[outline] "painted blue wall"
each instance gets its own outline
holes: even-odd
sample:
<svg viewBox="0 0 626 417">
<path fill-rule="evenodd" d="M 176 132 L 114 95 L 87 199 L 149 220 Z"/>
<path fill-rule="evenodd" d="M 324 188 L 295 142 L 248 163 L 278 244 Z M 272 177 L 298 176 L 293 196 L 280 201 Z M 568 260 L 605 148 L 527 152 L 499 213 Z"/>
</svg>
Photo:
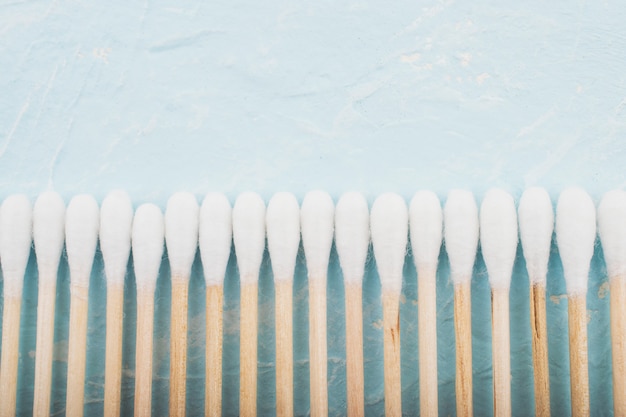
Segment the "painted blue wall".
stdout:
<svg viewBox="0 0 626 417">
<path fill-rule="evenodd" d="M 505 187 L 518 198 L 526 185 L 545 185 L 555 199 L 563 186 L 583 185 L 597 201 L 606 190 L 626 186 L 626 5 L 619 1 L 570 3 L 520 2 L 401 1 L 388 4 L 367 0 L 350 2 L 228 1 L 63 2 L 4 1 L 0 5 L 0 198 L 21 191 L 33 197 L 50 186 L 69 198 L 78 192 L 91 192 L 100 200 L 111 188 L 126 188 L 136 204 L 151 201 L 163 206 L 172 191 L 189 190 L 200 198 L 208 191 L 223 191 L 233 200 L 241 190 L 259 191 L 267 201 L 275 191 L 293 191 L 300 199 L 308 189 L 323 188 L 337 198 L 343 191 L 360 190 L 372 201 L 382 191 L 396 191 L 409 199 L 418 188 L 432 188 L 443 200 L 450 187 L 472 188 L 479 199 L 490 186 Z M 612 415 L 606 272 L 599 247 L 593 260 L 588 301 L 593 416 Z M 513 278 L 512 315 L 513 404 L 516 416 L 531 415 L 533 395 L 526 270 L 520 251 Z M 553 247 L 548 288 L 548 308 L 553 414 L 569 413 L 566 301 L 560 261 Z M 492 415 L 489 289 L 484 265 L 479 255 L 473 283 L 475 408 L 477 415 Z M 374 260 L 369 261 L 364 287 L 366 398 L 368 415 L 383 414 L 381 307 Z M 103 412 L 104 286 L 101 256 L 97 254 L 91 285 L 86 412 L 91 416 Z M 345 413 L 343 290 L 336 255 L 333 250 L 329 279 L 329 378 L 331 415 Z M 442 254 L 438 285 L 440 415 L 454 415 L 454 367 L 452 294 L 447 258 Z M 402 316 L 403 406 L 409 415 L 418 408 L 416 279 L 410 252 L 406 263 Z M 274 403 L 273 283 L 268 256 L 262 266 L 260 298 L 259 412 L 272 415 Z M 191 285 L 188 412 L 196 416 L 203 410 L 204 301 L 201 266 L 197 258 Z M 33 254 L 27 273 L 23 307 L 18 410 L 24 416 L 30 414 L 34 370 L 37 276 Z M 226 281 L 225 414 L 238 414 L 238 276 L 233 256 Z M 168 386 L 169 270 L 166 260 L 162 266 L 156 310 L 154 412 L 166 415 Z M 306 267 L 300 254 L 295 284 L 296 412 L 308 413 L 308 367 Z M 66 260 L 61 265 L 57 310 L 54 412 L 63 412 L 69 302 Z M 134 327 L 126 326 L 123 410 L 133 410 Z M 132 324 L 135 312 L 133 274 L 128 275 L 125 322 Z"/>
</svg>

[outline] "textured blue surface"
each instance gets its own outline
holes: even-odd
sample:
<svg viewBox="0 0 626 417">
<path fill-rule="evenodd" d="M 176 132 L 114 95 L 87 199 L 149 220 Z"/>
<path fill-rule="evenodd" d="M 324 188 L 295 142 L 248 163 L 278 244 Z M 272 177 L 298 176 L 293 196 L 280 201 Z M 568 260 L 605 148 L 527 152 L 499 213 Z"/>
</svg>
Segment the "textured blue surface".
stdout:
<svg viewBox="0 0 626 417">
<path fill-rule="evenodd" d="M 201 198 L 206 191 L 224 191 L 232 199 L 243 190 L 256 190 L 268 201 L 274 191 L 289 190 L 301 198 L 308 189 L 325 188 L 337 199 L 343 191 L 361 190 L 371 202 L 378 193 L 394 190 L 409 199 L 418 188 L 431 188 L 443 198 L 451 187 L 470 187 L 480 199 L 489 186 L 502 186 L 518 197 L 527 185 L 545 185 L 554 199 L 566 185 L 583 185 L 596 200 L 607 190 L 626 186 L 626 6 L 620 1 L 571 3 L 515 2 L 400 1 L 388 5 L 369 0 L 351 2 L 223 1 L 206 2 L 147 1 L 142 4 L 115 0 L 104 3 L 83 2 L 3 1 L 0 7 L 0 198 L 21 191 L 33 197 L 50 186 L 69 198 L 78 192 L 91 192 L 100 200 L 113 188 L 126 188 L 136 205 L 150 200 L 162 206 L 173 191 L 189 190 Z M 606 272 L 599 247 L 593 260 L 588 294 L 591 403 L 594 416 L 612 415 Z M 511 297 L 513 409 L 516 416 L 531 415 L 533 398 L 527 279 L 523 259 L 518 251 Z M 547 287 L 553 415 L 569 414 L 567 306 L 560 262 L 554 247 Z M 489 288 L 484 265 L 479 255 L 473 283 L 475 412 L 486 417 L 492 414 Z M 373 261 L 369 262 L 364 284 L 366 403 L 368 415 L 383 414 L 380 286 Z M 101 254 L 97 255 L 91 285 L 86 410 L 89 416 L 102 413 L 104 358 L 104 286 Z M 345 408 L 343 288 L 334 250 L 329 273 L 329 382 L 331 415 L 343 415 Z M 440 416 L 455 415 L 452 290 L 446 255 L 442 256 L 438 282 L 439 382 Z M 407 260 L 401 314 L 404 411 L 415 415 L 418 405 L 416 279 L 409 253 Z M 273 287 L 270 262 L 266 255 L 260 280 L 259 412 L 271 416 L 274 405 Z M 195 416 L 203 410 L 204 302 L 201 266 L 197 258 L 191 284 L 188 412 Z M 238 276 L 233 256 L 226 280 L 224 409 L 229 416 L 238 414 Z M 23 308 L 18 409 L 21 415 L 30 414 L 35 346 L 37 274 L 33 255 L 26 276 Z M 166 415 L 169 365 L 169 267 L 163 262 L 156 306 L 154 413 Z M 300 254 L 295 285 L 296 413 L 308 413 L 308 363 L 306 267 Z M 69 303 L 67 264 L 62 262 L 57 302 L 54 413 L 63 413 Z M 125 329 L 123 410 L 132 410 L 135 328 Z M 125 323 L 133 323 L 135 312 L 133 274 L 128 275 Z"/>
</svg>

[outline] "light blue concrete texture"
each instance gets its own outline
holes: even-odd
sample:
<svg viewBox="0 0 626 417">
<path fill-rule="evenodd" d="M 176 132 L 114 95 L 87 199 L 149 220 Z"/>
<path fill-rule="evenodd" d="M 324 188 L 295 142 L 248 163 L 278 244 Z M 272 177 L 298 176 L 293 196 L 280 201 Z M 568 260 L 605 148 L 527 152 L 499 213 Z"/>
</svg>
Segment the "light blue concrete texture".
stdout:
<svg viewBox="0 0 626 417">
<path fill-rule="evenodd" d="M 75 193 L 91 192 L 100 202 L 112 188 L 127 189 L 135 205 L 152 201 L 163 207 L 172 192 L 186 190 L 201 198 L 208 191 L 224 191 L 232 202 L 241 191 L 258 191 L 267 202 L 275 191 L 292 191 L 300 200 L 309 189 L 326 189 L 336 201 L 344 191 L 362 191 L 371 203 L 380 192 L 396 191 L 409 200 L 417 189 L 433 189 L 444 202 L 448 190 L 459 187 L 474 190 L 478 202 L 489 187 L 503 187 L 518 199 L 526 186 L 546 186 L 555 202 L 561 189 L 574 184 L 587 189 L 597 203 L 606 190 L 626 187 L 626 6 L 621 1 L 560 3 L 501 1 L 402 1 L 386 3 L 369 0 L 304 2 L 243 0 L 203 2 L 163 0 L 90 2 L 0 1 L 0 200 L 17 191 L 33 198 L 52 187 L 68 201 Z M 591 403 L 593 416 L 612 416 L 608 289 L 605 265 L 599 243 L 591 265 L 588 300 Z M 520 248 L 512 278 L 511 302 L 512 393 L 514 416 L 534 415 L 527 276 Z M 553 244 L 548 281 L 548 320 L 552 410 L 554 416 L 570 414 L 569 370 L 565 286 L 557 248 Z M 479 252 L 472 284 L 475 415 L 492 416 L 490 292 L 484 263 Z M 384 414 L 380 284 L 371 253 L 363 282 L 366 409 L 368 417 Z M 103 411 L 105 296 L 102 257 L 98 251 L 91 278 L 85 415 L 100 415 Z M 345 346 L 342 274 L 333 248 L 328 276 L 328 334 L 330 415 L 345 415 Z M 437 285 L 440 416 L 455 416 L 453 298 L 447 256 L 442 251 Z M 410 249 L 406 261 L 401 312 L 403 408 L 406 416 L 418 413 L 417 282 Z M 189 317 L 188 416 L 204 413 L 204 283 L 199 255 L 192 270 Z M 275 393 L 272 270 L 267 253 L 261 269 L 259 305 L 259 414 L 274 415 Z M 22 312 L 17 413 L 30 416 L 33 395 L 37 286 L 36 260 L 33 252 L 27 271 Z M 238 415 L 239 277 L 233 252 L 225 282 L 224 415 Z M 167 415 L 170 290 L 168 261 L 164 258 L 156 291 L 153 414 Z M 295 398 L 297 415 L 309 413 L 307 295 L 306 264 L 301 250 L 296 269 L 294 292 Z M 52 413 L 64 413 L 69 305 L 69 276 L 65 257 L 59 271 Z M 126 286 L 122 409 L 127 416 L 133 410 L 135 289 L 131 260 Z"/>
</svg>

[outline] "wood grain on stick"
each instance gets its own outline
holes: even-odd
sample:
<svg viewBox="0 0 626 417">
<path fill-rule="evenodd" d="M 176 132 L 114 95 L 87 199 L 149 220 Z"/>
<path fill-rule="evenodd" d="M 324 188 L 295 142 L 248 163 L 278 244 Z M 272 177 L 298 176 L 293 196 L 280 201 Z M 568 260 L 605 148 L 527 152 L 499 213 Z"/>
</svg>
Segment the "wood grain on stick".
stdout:
<svg viewBox="0 0 626 417">
<path fill-rule="evenodd" d="M 550 417 L 550 392 L 548 354 L 546 308 L 546 290 L 544 285 L 538 284 L 533 284 L 530 289 L 530 317 L 533 358 L 533 365 L 535 392 L 535 412 L 537 417 Z"/>
<path fill-rule="evenodd" d="M 419 357 L 420 401 L 420 410 L 424 410 L 420 415 L 429 416 L 438 416 L 438 410 L 437 356 L 436 295 L 436 270 L 423 268 L 418 271 L 418 341 Z"/>
<path fill-rule="evenodd" d="M 355 417 L 364 416 L 364 372 L 363 363 L 364 359 L 363 348 L 363 324 L 362 301 L 362 285 L 354 283 L 345 283 L 345 290 L 346 328 L 346 358 L 347 378 L 346 382 L 347 386 L 347 412 L 349 417 Z"/>
<path fill-rule="evenodd" d="M 172 276 L 172 284 L 170 334 L 170 397 L 169 410 L 170 416 L 184 416 L 186 411 L 186 383 L 187 343 L 188 321 L 188 301 L 189 281 L 189 277 L 182 277 Z"/>
<path fill-rule="evenodd" d="M 206 298 L 207 317 L 206 326 L 206 368 L 205 407 L 205 416 L 217 417 L 222 415 L 222 353 L 223 331 L 223 320 L 222 316 L 223 308 L 223 285 L 212 285 L 207 287 Z"/>
<path fill-rule="evenodd" d="M 509 305 L 509 289 L 494 288 L 491 295 L 492 301 L 492 341 L 493 363 L 494 405 L 494 417 L 503 417 L 510 416 L 512 411 L 511 402 L 511 371 L 510 358 Z"/>
<path fill-rule="evenodd" d="M 472 350 L 471 317 L 471 280 L 466 282 L 455 284 L 454 289 L 454 312 L 455 334 L 456 358 L 456 377 L 455 384 L 457 411 L 457 416 L 462 417 L 469 417 L 473 416 Z"/>
<path fill-rule="evenodd" d="M 276 391 L 276 412 L 278 417 L 284 417 L 293 416 L 294 412 L 294 407 L 293 400 L 294 396 L 293 371 L 293 280 L 279 280 L 275 282 L 275 316 L 276 338 L 276 378 L 277 382 Z"/>
<path fill-rule="evenodd" d="M 570 337 L 569 355 L 570 357 L 570 376 L 572 400 L 572 413 L 573 417 L 588 417 L 590 413 L 589 382 L 588 365 L 587 334 L 587 322 L 586 295 L 573 295 L 568 297 L 568 322 Z"/>
<path fill-rule="evenodd" d="M 241 416 L 248 417 L 256 416 L 257 412 L 257 355 L 258 333 L 258 285 L 255 281 L 250 283 L 242 283 L 241 290 L 240 319 L 240 408 L 239 412 Z"/>
<path fill-rule="evenodd" d="M 398 417 L 402 416 L 401 379 L 400 344 L 400 324 L 399 309 L 400 297 L 396 292 L 383 292 L 382 296 L 383 310 L 384 355 L 385 408 L 385 416 Z"/>
</svg>

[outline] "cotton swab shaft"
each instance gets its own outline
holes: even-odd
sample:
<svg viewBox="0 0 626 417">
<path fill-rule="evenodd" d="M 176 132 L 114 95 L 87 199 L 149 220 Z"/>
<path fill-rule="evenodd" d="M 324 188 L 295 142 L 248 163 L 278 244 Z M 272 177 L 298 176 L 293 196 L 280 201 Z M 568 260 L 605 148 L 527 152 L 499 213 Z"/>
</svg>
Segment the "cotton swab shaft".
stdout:
<svg viewBox="0 0 626 417">
<path fill-rule="evenodd" d="M 610 282 L 610 305 L 611 327 L 612 351 L 613 377 L 613 390 L 614 412 L 614 416 L 626 416 L 626 276 L 621 277 L 614 277 Z"/>
<path fill-rule="evenodd" d="M 471 282 L 469 279 L 465 282 L 458 283 L 454 285 L 454 313 L 455 335 L 456 359 L 456 371 L 455 388 L 456 394 L 457 416 L 462 417 L 469 417 L 473 416 L 472 350 L 471 319 Z"/>
<path fill-rule="evenodd" d="M 206 285 L 206 365 L 205 376 L 206 380 L 205 393 L 205 415 L 212 417 L 222 416 L 222 352 L 223 330 L 223 285 L 232 243 L 232 212 L 229 200 L 221 193 L 209 193 L 205 196 L 200 210 L 199 231 L 199 243 Z"/>
<path fill-rule="evenodd" d="M 590 411 L 588 361 L 587 338 L 587 320 L 586 295 L 573 295 L 568 298 L 568 314 L 570 370 L 572 397 L 572 415 L 575 417 L 585 417 L 590 415 Z"/>
<path fill-rule="evenodd" d="M 327 308 L 326 297 L 328 264 L 334 229 L 334 205 L 332 199 L 327 193 L 319 191 L 311 191 L 305 196 L 301 209 L 301 224 L 302 240 L 306 258 L 308 272 L 309 308 L 309 353 L 310 375 L 310 404 L 312 417 L 324 417 L 328 415 L 327 347 L 327 331 L 326 326 Z"/>
<path fill-rule="evenodd" d="M 400 342 L 399 307 L 400 299 L 399 295 L 394 292 L 388 291 L 383 291 L 382 299 L 383 311 L 384 353 L 384 373 L 385 395 L 385 415 L 398 417 L 402 415 L 401 381 Z"/>
<path fill-rule="evenodd" d="M 346 328 L 346 357 L 347 379 L 346 383 L 347 387 L 347 413 L 349 417 L 353 417 L 364 416 L 364 374 L 363 363 L 364 359 L 363 350 L 363 338 L 362 285 L 355 283 L 345 283 L 345 290 Z"/>
<path fill-rule="evenodd" d="M 187 352 L 188 310 L 188 299 L 189 283 L 188 276 L 172 275 L 171 315 L 170 366 L 170 415 L 177 416 L 184 416 L 186 411 L 186 374 Z"/>
<path fill-rule="evenodd" d="M 293 375 L 293 280 L 282 280 L 275 283 L 275 302 L 276 342 L 276 378 L 277 382 L 276 391 L 276 412 L 277 416 L 293 416 L 294 412 L 294 407 L 293 398 L 294 394 Z"/>
<path fill-rule="evenodd" d="M 124 297 L 124 289 L 123 285 L 113 284 L 108 284 L 107 289 L 106 328 L 106 336 L 105 349 L 106 353 L 105 364 L 105 389 L 104 412 L 104 417 L 112 417 L 119 416 L 120 412 L 121 398 L 121 384 L 122 376 L 121 372 L 122 362 L 123 313 Z"/>
<path fill-rule="evenodd" d="M 491 295 L 492 301 L 492 341 L 493 363 L 494 408 L 494 416 L 510 416 L 512 411 L 511 402 L 511 376 L 510 353 L 510 331 L 509 298 L 509 289 L 494 288 Z"/>
<path fill-rule="evenodd" d="M 213 285 L 206 288 L 206 306 L 207 310 L 206 333 L 206 380 L 207 378 L 205 393 L 205 416 L 221 416 L 222 406 L 222 352 L 223 330 L 223 286 L 219 285 Z"/>
<path fill-rule="evenodd" d="M 82 417 L 84 410 L 84 397 L 85 379 L 89 281 L 98 238 L 99 220 L 99 208 L 96 201 L 92 196 L 84 194 L 75 197 L 71 200 L 67 208 L 65 229 L 68 260 L 70 271 L 70 308 L 67 379 L 66 408 L 66 416 L 71 417 Z"/>
<path fill-rule="evenodd" d="M 65 205 L 59 194 L 49 191 L 41 194 L 36 201 L 33 211 L 33 234 L 39 274 L 39 281 L 37 311 L 37 325 L 33 416 L 46 416 L 50 414 L 50 409 L 54 336 L 54 322 L 57 279 L 57 273 L 65 236 L 64 230 L 65 224 Z"/>
<path fill-rule="evenodd" d="M 265 217 L 266 211 L 264 202 L 258 194 L 248 192 L 239 195 L 233 208 L 232 218 L 233 224 L 233 236 L 240 276 L 240 380 L 239 415 L 247 417 L 256 416 L 257 408 L 257 357 L 258 335 L 258 283 L 260 266 L 263 258 L 265 243 Z"/>
<path fill-rule="evenodd" d="M 0 253 L 4 283 L 4 292 L 3 297 L 4 303 L 2 337 L 2 349 L 0 363 L 0 416 L 7 417 L 15 415 L 17 387 L 19 352 L 19 337 L 21 302 L 22 298 L 24 276 L 30 252 L 32 237 L 32 214 L 31 203 L 25 195 L 14 195 L 6 198 L 0 210 L 0 226 L 2 230 L 0 237 Z"/>
<path fill-rule="evenodd" d="M 535 412 L 537 417 L 550 417 L 550 391 L 549 378 L 547 332 L 546 303 L 546 286 L 539 284 L 532 284 L 530 290 L 530 315 L 533 358 L 533 366 L 535 389 Z"/>
<path fill-rule="evenodd" d="M 152 367 L 153 345 L 154 295 L 164 247 L 164 219 L 160 208 L 152 204 L 144 204 L 137 208 L 133 221 L 132 240 L 133 260 L 137 291 L 137 316 L 135 365 L 135 392 L 134 413 L 135 417 L 148 417 L 152 415 Z"/>
</svg>

